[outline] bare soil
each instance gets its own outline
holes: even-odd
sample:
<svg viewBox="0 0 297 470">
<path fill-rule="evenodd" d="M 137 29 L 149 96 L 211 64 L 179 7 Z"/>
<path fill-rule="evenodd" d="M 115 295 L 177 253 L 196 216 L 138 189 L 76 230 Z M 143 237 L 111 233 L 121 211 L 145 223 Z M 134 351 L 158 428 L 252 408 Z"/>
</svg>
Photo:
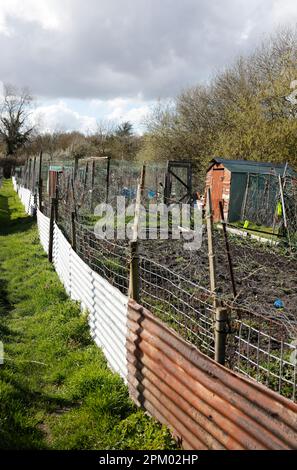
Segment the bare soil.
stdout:
<svg viewBox="0 0 297 470">
<path fill-rule="evenodd" d="M 285 254 L 285 250 L 280 247 L 271 247 L 250 239 L 245 239 L 229 234 L 230 249 L 234 268 L 238 297 L 237 302 L 247 307 L 253 312 L 277 318 L 281 315 L 286 316 L 297 322 L 297 258 L 291 257 Z M 204 234 L 201 250 L 191 251 L 184 249 L 184 241 L 176 240 L 152 240 L 142 242 L 141 252 L 144 256 L 165 266 L 204 287 L 209 289 L 209 269 L 207 240 Z M 232 287 L 224 240 L 222 231 L 215 231 L 214 238 L 214 245 L 216 257 L 217 285 L 217 292 L 225 298 L 232 299 Z M 275 299 L 281 299 L 285 309 L 279 310 L 274 307 Z"/>
</svg>

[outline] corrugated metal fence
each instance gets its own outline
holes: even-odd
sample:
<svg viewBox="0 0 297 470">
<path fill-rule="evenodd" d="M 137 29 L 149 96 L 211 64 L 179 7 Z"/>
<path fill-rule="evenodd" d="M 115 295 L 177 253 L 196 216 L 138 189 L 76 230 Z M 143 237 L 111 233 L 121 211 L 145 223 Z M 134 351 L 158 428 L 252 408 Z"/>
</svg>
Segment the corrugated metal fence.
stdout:
<svg viewBox="0 0 297 470">
<path fill-rule="evenodd" d="M 128 315 L 128 381 L 131 395 L 139 405 L 143 406 L 154 416 L 174 429 L 178 436 L 182 436 L 184 448 L 191 449 L 289 449 L 297 446 L 296 421 L 296 405 L 281 397 L 260 384 L 246 379 L 219 365 L 185 341 L 144 308 L 130 301 Z"/>
<path fill-rule="evenodd" d="M 253 381 L 245 378 L 217 364 L 179 336 L 155 317 L 147 310 L 130 300 L 116 288 L 91 269 L 74 251 L 57 225 L 54 225 L 53 262 L 59 276 L 71 298 L 80 302 L 83 308 L 89 311 L 89 323 L 92 336 L 97 345 L 102 348 L 111 368 L 119 373 L 128 385 L 132 399 L 161 422 L 167 424 L 176 436 L 180 438 L 185 449 L 297 449 L 297 405 Z M 42 246 L 47 252 L 49 233 L 49 219 L 37 210 L 37 221 Z M 31 213 L 31 198 L 23 188 L 18 188 L 18 192 L 25 205 L 27 212 Z"/>
</svg>

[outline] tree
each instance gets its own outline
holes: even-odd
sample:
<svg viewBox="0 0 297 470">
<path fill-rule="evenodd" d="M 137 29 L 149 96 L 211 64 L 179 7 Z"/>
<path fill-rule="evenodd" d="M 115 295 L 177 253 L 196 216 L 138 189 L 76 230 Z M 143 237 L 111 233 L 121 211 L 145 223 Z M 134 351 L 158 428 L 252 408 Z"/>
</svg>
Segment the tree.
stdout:
<svg viewBox="0 0 297 470">
<path fill-rule="evenodd" d="M 166 102 L 157 105 L 147 120 L 147 137 L 144 142 L 151 153 L 157 155 L 157 159 L 190 159 L 196 162 L 201 176 L 201 187 L 203 187 L 205 170 L 210 160 L 214 155 L 229 158 L 241 158 L 277 162 L 288 162 L 297 168 L 296 152 L 297 142 L 297 107 L 295 98 L 291 101 L 287 98 L 293 91 L 297 96 L 297 28 L 278 30 L 250 55 L 238 58 L 236 62 L 217 75 L 210 83 L 204 86 L 198 85 L 185 90 L 168 105 Z M 142 153 L 146 153 L 143 148 Z"/>
<path fill-rule="evenodd" d="M 129 121 L 125 121 L 127 122 L 120 123 L 117 127 L 115 131 L 115 135 L 116 135 L 119 137 L 129 137 L 133 135 L 133 125 Z"/>
<path fill-rule="evenodd" d="M 112 156 L 116 159 L 124 159 L 131 160 L 135 158 L 136 154 L 139 149 L 139 139 L 134 134 L 133 127 L 132 123 L 127 121 L 119 124 L 116 128 L 111 138 L 111 148 Z"/>
<path fill-rule="evenodd" d="M 2 100 L 0 102 L 0 139 L 5 147 L 6 156 L 12 156 L 26 144 L 30 140 L 34 127 L 30 121 L 30 114 L 33 98 L 27 89 L 18 90 L 18 89 L 10 85 L 4 85 L 4 92 Z"/>
<path fill-rule="evenodd" d="M 88 137 L 91 142 L 93 146 L 93 152 L 95 156 L 104 157 L 111 156 L 111 144 L 112 138 L 115 132 L 116 124 L 111 120 L 101 120 L 97 122 L 97 127 L 96 131 L 93 135 Z"/>
</svg>

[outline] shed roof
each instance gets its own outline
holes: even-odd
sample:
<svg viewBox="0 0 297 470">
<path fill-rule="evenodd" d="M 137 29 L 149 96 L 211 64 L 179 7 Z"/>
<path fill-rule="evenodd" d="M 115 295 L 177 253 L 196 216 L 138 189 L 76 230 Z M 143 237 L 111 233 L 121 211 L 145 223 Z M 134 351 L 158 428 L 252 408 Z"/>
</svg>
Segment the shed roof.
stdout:
<svg viewBox="0 0 297 470">
<path fill-rule="evenodd" d="M 264 174 L 283 175 L 285 168 L 286 164 L 260 162 L 245 160 L 230 160 L 216 157 L 211 161 L 211 165 L 209 169 L 213 167 L 214 164 L 222 164 L 230 171 L 236 173 L 245 173 Z M 292 167 L 288 166 L 287 169 L 287 175 L 297 177 L 297 173 L 293 169 Z"/>
<path fill-rule="evenodd" d="M 59 172 L 63 171 L 63 166 L 57 165 L 50 165 L 49 170 L 50 171 Z"/>
</svg>

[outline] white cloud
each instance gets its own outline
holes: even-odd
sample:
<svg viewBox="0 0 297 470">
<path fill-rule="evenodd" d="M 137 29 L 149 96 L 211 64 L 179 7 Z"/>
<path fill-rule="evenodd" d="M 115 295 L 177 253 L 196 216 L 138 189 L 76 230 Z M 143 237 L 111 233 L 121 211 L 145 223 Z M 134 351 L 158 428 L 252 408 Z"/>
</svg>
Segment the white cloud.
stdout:
<svg viewBox="0 0 297 470">
<path fill-rule="evenodd" d="M 99 0 L 6 0 L 0 0 L 0 36 L 1 62 L 0 79 L 22 86 L 29 86 L 35 94 L 49 98 L 74 98 L 108 100 L 121 95 L 124 99 L 141 96 L 146 100 L 172 97 L 183 88 L 208 79 L 214 70 L 224 66 L 232 61 L 236 55 L 251 50 L 264 33 L 268 33 L 280 23 L 297 21 L 297 0 L 214 0 L 184 0 L 178 3 L 171 0 Z"/>
<path fill-rule="evenodd" d="M 267 8 L 268 15 L 271 15 L 273 24 L 279 24 L 284 22 L 289 23 L 297 23 L 297 4 L 296 0 L 273 0 L 272 3 L 271 9 L 269 12 Z"/>
<path fill-rule="evenodd" d="M 60 125 L 68 129 L 92 129 L 96 119 L 131 120 L 137 127 L 149 109 L 151 103 L 160 98 L 171 98 L 188 86 L 207 81 L 214 71 L 226 66 L 239 54 L 250 52 L 264 35 L 272 32 L 275 27 L 286 22 L 297 23 L 297 0 L 185 0 L 178 2 L 171 0 L 76 0 L 0 0 L 0 81 L 11 83 L 19 87 L 28 86 L 34 95 L 51 103 L 41 106 L 45 128 L 52 129 Z M 75 100 L 85 103 L 77 107 L 67 104 Z"/>
<path fill-rule="evenodd" d="M 9 36 L 18 32 L 9 26 L 9 18 L 14 17 L 24 21 L 33 22 L 37 22 L 45 29 L 57 29 L 62 26 L 63 15 L 61 10 L 57 8 L 59 4 L 54 0 L 0 0 L 0 31 Z"/>
<path fill-rule="evenodd" d="M 115 98 L 115 99 L 107 101 L 107 105 L 110 110 L 107 114 L 107 119 L 118 121 L 131 121 L 138 130 L 140 128 L 144 117 L 149 113 L 150 109 L 150 103 L 147 103 L 141 100 L 135 100 L 120 98 Z"/>
<path fill-rule="evenodd" d="M 31 118 L 33 123 L 38 126 L 41 132 L 53 132 L 58 130 L 65 131 L 79 131 L 88 134 L 94 132 L 96 129 L 96 119 L 90 116 L 81 114 L 67 106 L 67 104 L 61 100 L 54 104 L 37 107 L 32 114 Z"/>
<path fill-rule="evenodd" d="M 32 113 L 31 118 L 33 124 L 36 125 L 41 132 L 67 131 L 79 131 L 88 134 L 96 132 L 97 122 L 103 119 L 110 120 L 116 122 L 130 121 L 137 132 L 141 132 L 141 126 L 144 116 L 148 114 L 152 103 L 139 100 L 125 99 L 119 97 L 112 100 L 102 100 L 87 102 L 83 104 L 80 103 L 80 108 L 85 109 L 85 112 L 74 110 L 75 104 L 65 102 L 64 100 L 59 100 L 55 103 L 41 105 L 37 106 Z M 88 110 L 93 110 L 92 115 L 88 114 Z M 94 108 L 97 111 L 94 116 Z"/>
</svg>

